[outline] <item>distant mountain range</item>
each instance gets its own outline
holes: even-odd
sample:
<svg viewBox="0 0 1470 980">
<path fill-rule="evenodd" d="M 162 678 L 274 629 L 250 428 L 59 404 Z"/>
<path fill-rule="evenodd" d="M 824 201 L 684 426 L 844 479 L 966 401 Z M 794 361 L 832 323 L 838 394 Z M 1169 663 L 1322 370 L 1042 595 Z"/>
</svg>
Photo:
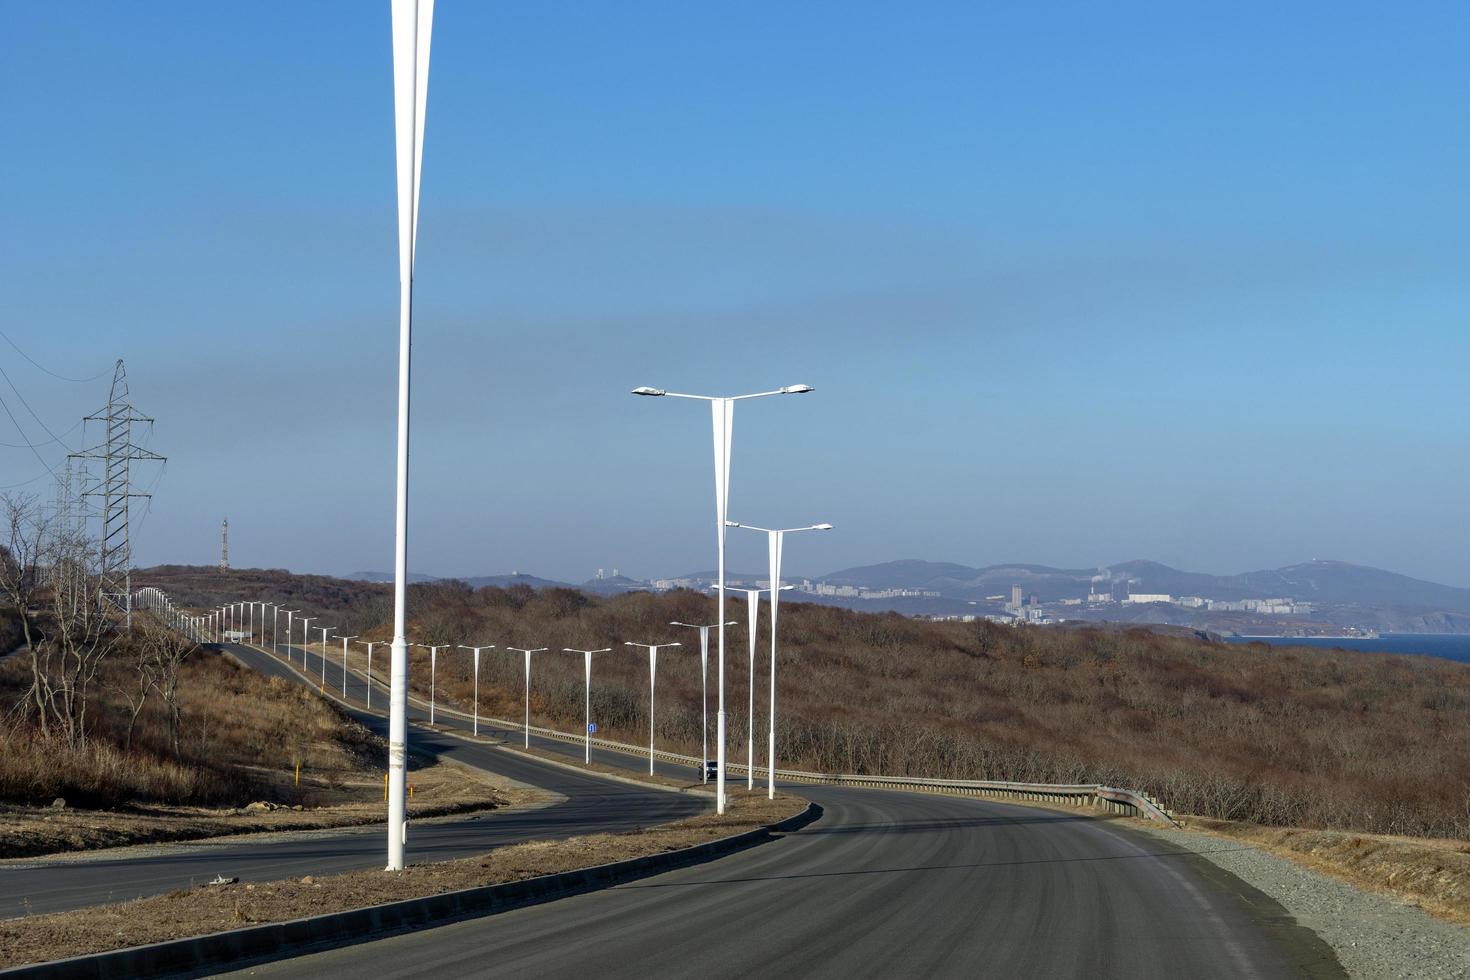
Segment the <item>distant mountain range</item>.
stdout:
<svg viewBox="0 0 1470 980">
<path fill-rule="evenodd" d="M 973 600 L 1004 593 L 1014 584 L 1044 602 L 1083 596 L 1091 589 L 1113 592 L 1119 598 L 1126 594 L 1163 594 L 1233 600 L 1289 597 L 1299 601 L 1345 605 L 1418 607 L 1470 613 L 1470 590 L 1446 586 L 1379 569 L 1340 561 L 1316 560 L 1277 569 L 1223 576 L 1182 571 L 1156 562 L 1139 560 L 1092 569 L 1059 569 L 1041 565 L 1007 564 L 977 567 L 917 560 L 902 560 L 842 570 L 823 577 L 820 582 L 872 590 L 909 589 L 938 592 L 947 597 Z"/>
<path fill-rule="evenodd" d="M 1137 560 L 1097 568 L 1067 569 L 1031 564 L 1003 564 L 975 567 L 954 563 L 906 559 L 840 570 L 813 580 L 820 585 L 847 586 L 871 592 L 906 590 L 937 593 L 945 599 L 973 602 L 1008 593 L 1014 584 L 1043 603 L 1086 596 L 1089 591 L 1110 592 L 1119 599 L 1128 594 L 1163 594 L 1228 600 L 1282 598 L 1334 606 L 1390 607 L 1470 613 L 1470 589 L 1442 585 L 1376 568 L 1338 561 L 1316 560 L 1280 568 L 1224 576 L 1183 571 L 1153 561 Z M 578 585 L 517 573 L 459 579 L 474 587 L 525 584 L 536 588 L 573 587 L 605 595 L 648 587 L 649 583 L 624 576 L 588 580 Z M 391 582 L 391 573 L 358 572 L 346 577 L 360 581 Z M 683 575 L 682 580 L 709 582 L 715 578 L 714 570 Z M 729 572 L 727 580 L 752 583 L 765 575 Z M 414 582 L 433 581 L 438 577 L 415 573 L 409 577 Z"/>
</svg>

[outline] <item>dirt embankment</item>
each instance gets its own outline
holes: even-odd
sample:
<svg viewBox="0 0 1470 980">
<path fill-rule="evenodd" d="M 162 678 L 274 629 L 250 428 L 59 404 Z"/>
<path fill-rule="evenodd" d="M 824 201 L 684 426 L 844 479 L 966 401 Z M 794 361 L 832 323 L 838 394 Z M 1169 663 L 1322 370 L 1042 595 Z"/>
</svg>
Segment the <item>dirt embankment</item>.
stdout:
<svg viewBox="0 0 1470 980">
<path fill-rule="evenodd" d="M 730 810 L 722 817 L 711 812 L 657 828 L 625 834 L 603 834 L 506 846 L 473 858 L 414 866 L 396 874 L 375 871 L 252 884 L 206 886 L 131 902 L 0 922 L 0 968 L 56 959 L 326 913 L 534 877 L 683 848 L 769 825 L 802 811 L 806 801 L 784 796 L 769 802 L 763 794 L 732 793 Z"/>
</svg>

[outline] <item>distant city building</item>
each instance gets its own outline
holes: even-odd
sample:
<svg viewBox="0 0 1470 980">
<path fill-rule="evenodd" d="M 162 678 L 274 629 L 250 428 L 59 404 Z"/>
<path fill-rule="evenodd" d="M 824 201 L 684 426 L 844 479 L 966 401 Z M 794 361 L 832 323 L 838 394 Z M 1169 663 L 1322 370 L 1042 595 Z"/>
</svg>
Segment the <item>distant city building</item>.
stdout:
<svg viewBox="0 0 1470 980">
<path fill-rule="evenodd" d="M 1172 603 L 1172 595 L 1166 594 L 1134 594 L 1127 597 L 1122 601 L 1126 604 Z"/>
</svg>

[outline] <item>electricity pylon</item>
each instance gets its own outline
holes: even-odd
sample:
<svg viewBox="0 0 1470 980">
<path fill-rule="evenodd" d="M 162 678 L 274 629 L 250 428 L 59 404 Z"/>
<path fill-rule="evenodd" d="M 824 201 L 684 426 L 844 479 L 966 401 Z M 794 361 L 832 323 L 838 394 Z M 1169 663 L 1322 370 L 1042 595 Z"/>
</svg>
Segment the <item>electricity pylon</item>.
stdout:
<svg viewBox="0 0 1470 980">
<path fill-rule="evenodd" d="M 151 426 L 154 420 L 137 412 L 130 401 L 123 359 L 116 362 L 109 402 L 102 411 L 85 417 L 84 422 L 105 422 L 105 433 L 102 443 L 77 453 L 70 454 L 69 458 L 103 460 L 104 475 L 98 484 L 83 487 L 82 496 L 102 497 L 99 588 L 99 600 L 111 600 L 126 611 L 127 625 L 131 628 L 132 592 L 130 585 L 131 557 L 129 534 L 129 505 L 132 498 L 149 498 L 152 494 L 134 491 L 129 466 L 133 460 L 165 462 L 166 458 L 134 444 L 132 440 L 132 424 L 136 422 Z"/>
</svg>

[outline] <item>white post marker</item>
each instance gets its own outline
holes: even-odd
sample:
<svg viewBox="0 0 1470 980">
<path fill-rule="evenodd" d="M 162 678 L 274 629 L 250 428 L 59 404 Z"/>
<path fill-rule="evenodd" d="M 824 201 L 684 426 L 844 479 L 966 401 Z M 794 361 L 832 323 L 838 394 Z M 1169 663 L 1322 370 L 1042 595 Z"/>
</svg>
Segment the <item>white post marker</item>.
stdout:
<svg viewBox="0 0 1470 980">
<path fill-rule="evenodd" d="M 392 20 L 400 290 L 399 358 L 396 467 L 394 595 L 394 633 L 391 645 L 387 870 L 402 870 L 406 842 L 407 680 L 406 599 L 407 577 L 407 523 L 412 291 L 433 8 L 433 0 L 392 0 Z"/>
<path fill-rule="evenodd" d="M 496 645 L 470 646 L 461 644 L 457 647 L 473 651 L 473 673 L 474 677 L 473 688 L 474 692 L 473 697 L 473 735 L 478 737 L 478 681 L 480 669 L 480 652 L 485 649 L 494 649 Z"/>
<path fill-rule="evenodd" d="M 579 653 L 584 656 L 584 764 L 590 764 L 590 737 L 592 730 L 592 725 L 590 715 L 590 681 L 592 658 L 594 654 L 611 652 L 611 648 L 606 648 L 595 650 L 581 650 L 570 648 L 564 648 L 562 652 Z"/>
<path fill-rule="evenodd" d="M 772 530 L 728 521 L 729 527 L 742 527 L 767 534 L 768 541 L 770 586 L 771 584 L 771 643 L 769 723 L 768 736 L 768 798 L 774 799 L 775 789 L 776 687 L 775 681 L 777 648 L 776 637 L 779 593 L 784 590 L 780 584 L 780 574 L 784 534 L 811 530 L 824 531 L 833 529 L 831 524 L 817 524 L 796 528 Z"/>
<path fill-rule="evenodd" d="M 509 651 L 522 653 L 524 657 L 525 703 L 524 746 L 529 748 L 529 682 L 532 654 L 539 652 L 545 652 L 548 648 L 525 649 L 507 647 Z"/>
<path fill-rule="evenodd" d="M 347 687 L 348 673 L 348 644 L 349 640 L 357 639 L 357 635 L 348 636 L 344 635 L 342 638 L 343 644 L 342 683 L 342 693 L 345 700 L 348 693 Z"/>
<path fill-rule="evenodd" d="M 649 711 L 649 774 L 654 775 L 655 757 L 654 734 L 655 730 L 654 717 L 654 702 L 656 675 L 657 652 L 660 648 L 681 646 L 679 642 L 660 644 L 648 644 L 625 641 L 625 646 L 639 647 L 647 650 L 649 657 L 650 696 Z M 702 760 L 701 769 L 705 768 Z"/>
<path fill-rule="evenodd" d="M 677 397 L 708 401 L 711 406 L 713 427 L 718 569 L 718 700 L 717 723 L 717 812 L 723 814 L 726 809 L 725 778 L 726 747 L 725 743 L 726 715 L 724 705 L 725 617 L 725 566 L 726 518 L 729 485 L 731 441 L 734 401 L 775 395 L 808 393 L 815 389 L 810 385 L 796 384 L 770 391 L 731 397 L 719 397 L 684 394 L 648 387 L 639 387 L 632 390 L 635 395 L 661 397 Z"/>
</svg>

